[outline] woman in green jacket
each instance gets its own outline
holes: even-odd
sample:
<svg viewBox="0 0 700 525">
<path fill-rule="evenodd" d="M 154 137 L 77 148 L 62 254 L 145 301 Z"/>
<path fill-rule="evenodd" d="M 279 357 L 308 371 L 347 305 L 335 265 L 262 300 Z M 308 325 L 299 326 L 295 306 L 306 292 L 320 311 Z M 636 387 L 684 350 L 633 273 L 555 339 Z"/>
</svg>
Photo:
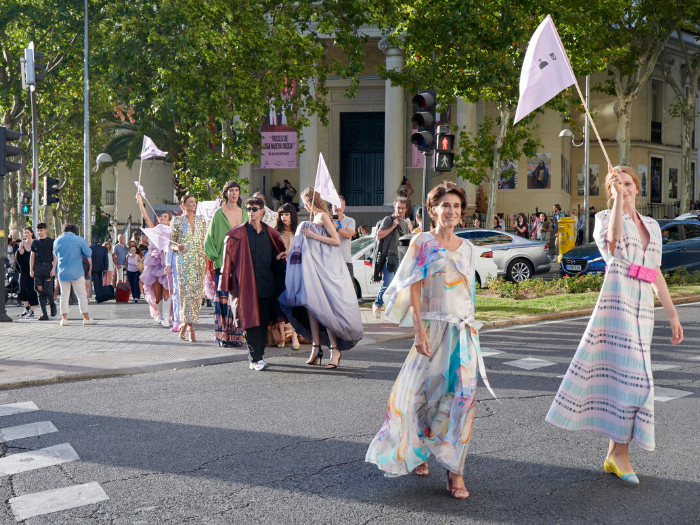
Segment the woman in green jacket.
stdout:
<svg viewBox="0 0 700 525">
<path fill-rule="evenodd" d="M 241 207 L 240 186 L 236 181 L 228 181 L 225 185 L 222 192 L 222 200 L 223 204 L 214 214 L 208 228 L 205 240 L 205 252 L 207 256 L 213 263 L 215 274 L 215 285 L 216 291 L 214 301 L 215 329 L 216 339 L 220 347 L 240 347 L 244 340 L 244 331 L 235 327 L 235 318 L 228 292 L 219 292 L 219 282 L 223 260 L 224 239 L 227 233 L 233 228 L 249 220 L 247 211 Z"/>
</svg>

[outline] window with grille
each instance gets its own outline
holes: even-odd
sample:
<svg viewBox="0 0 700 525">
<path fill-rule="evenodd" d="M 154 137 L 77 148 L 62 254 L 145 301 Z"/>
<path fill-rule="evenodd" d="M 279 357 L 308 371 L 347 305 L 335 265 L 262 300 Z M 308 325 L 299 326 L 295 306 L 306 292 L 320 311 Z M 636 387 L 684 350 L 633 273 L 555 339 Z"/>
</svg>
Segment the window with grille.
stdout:
<svg viewBox="0 0 700 525">
<path fill-rule="evenodd" d="M 105 205 L 114 205 L 115 203 L 115 190 L 106 190 L 106 200 Z"/>
</svg>

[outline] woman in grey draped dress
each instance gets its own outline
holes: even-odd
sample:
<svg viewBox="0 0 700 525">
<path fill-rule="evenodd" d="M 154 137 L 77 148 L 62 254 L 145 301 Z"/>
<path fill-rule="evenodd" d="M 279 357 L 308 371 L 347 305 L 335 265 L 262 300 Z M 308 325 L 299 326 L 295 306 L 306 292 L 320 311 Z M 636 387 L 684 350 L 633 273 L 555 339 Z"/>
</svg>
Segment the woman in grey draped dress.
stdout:
<svg viewBox="0 0 700 525">
<path fill-rule="evenodd" d="M 305 188 L 300 197 L 306 209 L 313 214 L 313 222 L 305 221 L 298 226 L 288 259 L 284 294 L 279 298 L 283 311 L 297 333 L 313 342 L 312 352 L 307 364 L 320 364 L 323 355 L 321 344 L 328 346 L 331 352 L 329 369 L 337 368 L 341 357 L 341 351 L 351 349 L 363 336 L 362 322 L 353 284 L 339 247 L 340 238 L 328 212 L 327 204 L 310 188 Z"/>
</svg>

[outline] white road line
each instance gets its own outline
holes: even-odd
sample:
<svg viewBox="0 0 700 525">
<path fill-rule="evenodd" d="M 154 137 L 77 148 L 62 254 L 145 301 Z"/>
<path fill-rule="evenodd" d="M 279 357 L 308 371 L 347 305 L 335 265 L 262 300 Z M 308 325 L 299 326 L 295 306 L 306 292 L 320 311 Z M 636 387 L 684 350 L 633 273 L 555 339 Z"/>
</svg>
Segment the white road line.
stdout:
<svg viewBox="0 0 700 525">
<path fill-rule="evenodd" d="M 8 441 L 41 435 L 56 432 L 59 430 L 49 421 L 44 421 L 0 429 L 0 442 L 4 443 Z"/>
<path fill-rule="evenodd" d="M 23 402 L 10 404 L 0 405 L 0 416 L 5 416 L 40 410 L 38 408 L 34 403 L 30 401 L 31 402 Z"/>
<path fill-rule="evenodd" d="M 65 443 L 29 452 L 16 454 L 6 457 L 0 459 L 0 476 L 6 476 L 73 461 L 80 459 L 78 455 L 69 443 Z"/>
<path fill-rule="evenodd" d="M 21 521 L 32 517 L 105 501 L 110 499 L 97 481 L 89 483 L 25 495 L 8 499 L 17 521 Z"/>
</svg>

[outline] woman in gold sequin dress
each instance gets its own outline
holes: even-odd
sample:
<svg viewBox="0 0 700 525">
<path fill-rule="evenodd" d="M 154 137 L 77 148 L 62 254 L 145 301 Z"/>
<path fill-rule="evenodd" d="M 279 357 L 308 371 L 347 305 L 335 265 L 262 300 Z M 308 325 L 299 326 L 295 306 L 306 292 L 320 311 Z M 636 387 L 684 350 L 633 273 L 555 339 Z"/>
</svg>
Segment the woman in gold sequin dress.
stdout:
<svg viewBox="0 0 700 525">
<path fill-rule="evenodd" d="M 171 248 L 177 255 L 176 263 L 180 302 L 180 317 L 182 324 L 179 334 L 181 339 L 185 340 L 185 333 L 189 330 L 189 342 L 196 342 L 193 323 L 198 322 L 200 309 L 204 292 L 204 281 L 206 273 L 206 262 L 204 244 L 207 226 L 204 217 L 195 215 L 196 205 L 196 199 L 190 195 L 184 195 L 181 199 L 180 205 L 184 212 L 182 216 L 174 217 L 171 222 Z"/>
</svg>

